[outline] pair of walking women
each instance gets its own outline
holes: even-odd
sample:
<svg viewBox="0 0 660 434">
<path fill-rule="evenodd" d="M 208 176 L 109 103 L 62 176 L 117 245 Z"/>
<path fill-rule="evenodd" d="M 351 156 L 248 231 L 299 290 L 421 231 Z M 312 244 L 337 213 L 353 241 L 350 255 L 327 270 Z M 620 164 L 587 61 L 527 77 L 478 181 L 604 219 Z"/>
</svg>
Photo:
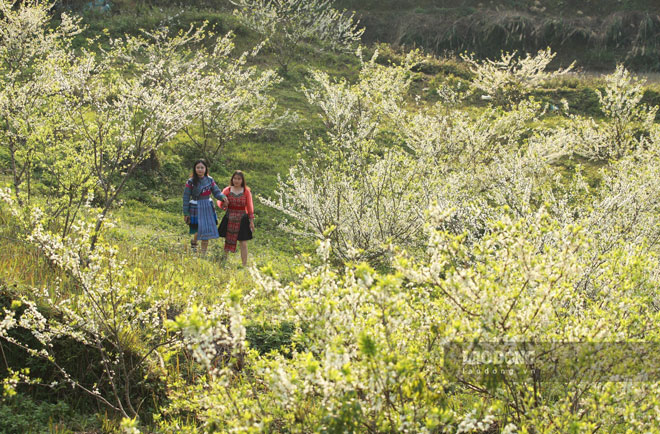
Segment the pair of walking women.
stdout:
<svg viewBox="0 0 660 434">
<path fill-rule="evenodd" d="M 184 220 L 189 226 L 189 233 L 194 236 L 191 241 L 192 250 L 196 250 L 198 241 L 201 245 L 201 251 L 204 255 L 208 246 L 208 240 L 217 238 L 221 236 L 225 238 L 224 250 L 226 255 L 230 252 L 236 252 L 237 243 L 240 244 L 241 257 L 243 265 L 247 265 L 247 241 L 251 239 L 254 231 L 254 209 L 250 189 L 246 186 L 244 174 L 238 169 L 232 175 L 229 186 L 221 190 L 213 179 L 208 174 L 208 166 L 204 160 L 198 160 L 194 163 L 192 176 L 186 183 L 183 195 L 183 210 Z M 227 211 L 219 227 L 213 200 L 214 196 L 219 207 Z"/>
</svg>

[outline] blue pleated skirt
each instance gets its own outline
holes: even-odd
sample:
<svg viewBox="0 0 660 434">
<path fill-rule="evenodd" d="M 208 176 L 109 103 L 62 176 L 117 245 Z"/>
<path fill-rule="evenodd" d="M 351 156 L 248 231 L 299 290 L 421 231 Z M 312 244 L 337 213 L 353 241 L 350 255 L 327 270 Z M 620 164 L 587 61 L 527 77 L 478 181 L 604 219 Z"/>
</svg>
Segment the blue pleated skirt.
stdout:
<svg viewBox="0 0 660 434">
<path fill-rule="evenodd" d="M 217 217 L 213 202 L 207 199 L 198 200 L 197 219 L 198 226 L 197 235 L 197 240 L 206 240 L 218 238 L 219 236 L 217 228 Z"/>
</svg>

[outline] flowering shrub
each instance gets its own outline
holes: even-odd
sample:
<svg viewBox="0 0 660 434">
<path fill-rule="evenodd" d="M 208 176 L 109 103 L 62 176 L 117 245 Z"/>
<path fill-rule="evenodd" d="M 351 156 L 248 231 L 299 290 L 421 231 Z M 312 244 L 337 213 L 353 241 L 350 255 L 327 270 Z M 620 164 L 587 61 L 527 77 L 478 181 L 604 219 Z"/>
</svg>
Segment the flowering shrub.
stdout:
<svg viewBox="0 0 660 434">
<path fill-rule="evenodd" d="M 301 42 L 317 41 L 320 45 L 335 50 L 350 50 L 360 39 L 365 29 L 358 29 L 358 25 L 354 20 L 354 14 L 349 15 L 346 11 L 342 12 L 332 8 L 332 0 L 230 0 L 237 8 L 235 13 L 245 24 L 268 38 L 270 44 L 276 50 L 278 62 L 286 72 L 288 64 L 295 55 L 295 49 Z"/>
<path fill-rule="evenodd" d="M 471 70 L 475 75 L 472 85 L 474 89 L 483 92 L 492 99 L 496 104 L 504 106 L 521 101 L 534 89 L 538 87 L 548 80 L 565 74 L 572 70 L 574 63 L 568 67 L 547 73 L 546 68 L 556 55 L 548 48 L 545 50 L 541 50 L 535 55 L 528 54 L 524 57 L 516 57 L 516 53 L 503 53 L 501 59 L 481 61 L 475 59 L 473 55 L 469 56 L 464 54 L 460 56 L 471 66 Z"/>
<path fill-rule="evenodd" d="M 28 241 L 38 247 L 51 262 L 72 277 L 77 286 L 77 291 L 62 287 L 48 288 L 15 301 L 15 305 L 22 307 L 21 311 L 4 309 L 0 338 L 21 348 L 31 356 L 45 360 L 59 372 L 62 382 L 83 391 L 124 416 L 137 416 L 134 388 L 140 388 L 140 378 L 147 370 L 147 366 L 157 366 L 163 362 L 158 350 L 166 349 L 177 341 L 175 335 L 167 336 L 162 316 L 164 308 L 172 302 L 173 294 L 168 295 L 161 287 L 157 294 L 153 288 L 141 288 L 139 273 L 128 269 L 126 262 L 118 259 L 116 249 L 102 242 L 92 251 L 91 240 L 94 233 L 94 221 L 82 220 L 73 226 L 73 236 L 64 237 L 48 232 L 43 225 L 43 215 L 36 207 L 31 214 L 31 231 L 27 237 Z M 72 339 L 96 351 L 101 362 L 102 375 L 93 386 L 84 383 L 63 367 L 59 357 L 67 357 L 57 352 L 55 343 L 64 338 Z M 38 344 L 32 345 L 12 337 L 10 330 L 18 327 L 27 330 Z M 50 306 L 56 314 L 43 314 L 38 305 Z M 14 208 L 13 212 L 17 216 L 19 211 Z"/>
<path fill-rule="evenodd" d="M 273 70 L 258 71 L 256 66 L 245 66 L 249 59 L 255 57 L 261 50 L 263 43 L 250 52 L 244 52 L 237 58 L 232 58 L 231 54 L 234 49 L 233 34 L 229 33 L 225 37 L 215 39 L 212 52 L 207 53 L 205 47 L 195 47 L 195 55 L 191 60 L 201 67 L 202 75 L 197 81 L 191 83 L 194 87 L 189 88 L 196 101 L 194 121 L 183 129 L 192 143 L 209 164 L 213 164 L 229 142 L 240 136 L 257 131 L 276 129 L 296 120 L 296 116 L 287 111 L 276 115 L 278 106 L 270 91 L 282 81 Z M 213 38 L 213 34 L 208 34 L 207 39 Z"/>
<path fill-rule="evenodd" d="M 57 64 L 71 59 L 71 42 L 73 37 L 82 31 L 78 20 L 64 13 L 61 24 L 52 30 L 47 29 L 50 21 L 48 2 L 29 1 L 25 2 L 2 0 L 0 4 L 0 125 L 0 145 L 9 150 L 13 187 L 19 201 L 29 201 L 32 191 L 32 175 L 47 144 L 54 139 L 52 120 L 47 114 L 52 113 L 51 100 L 57 89 L 57 76 L 52 73 Z"/>
<path fill-rule="evenodd" d="M 94 168 L 95 181 L 100 188 L 101 213 L 96 225 L 97 232 L 101 227 L 105 216 L 130 178 L 142 162 L 193 122 L 217 115 L 217 119 L 207 124 L 206 134 L 217 134 L 217 128 L 228 126 L 224 122 L 232 113 L 236 115 L 257 101 L 272 102 L 261 93 L 276 79 L 272 73 L 266 72 L 260 77 L 253 68 L 244 70 L 245 56 L 238 59 L 229 59 L 233 36 L 217 37 L 202 28 L 192 28 L 187 31 L 171 36 L 166 27 L 140 36 L 127 36 L 111 41 L 110 49 L 98 60 L 92 57 L 87 58 L 85 74 L 78 80 L 68 85 L 62 111 L 71 124 L 73 136 L 80 139 L 83 155 L 91 160 L 87 163 Z M 213 157 L 217 150 L 213 151 L 206 137 L 199 145 L 208 156 Z M 258 123 L 264 112 L 247 109 Z M 215 43 L 212 51 L 199 47 L 203 43 Z M 239 125 L 232 127 L 231 135 L 245 129 Z M 244 96 L 249 90 L 254 92 L 249 99 Z"/>
<path fill-rule="evenodd" d="M 295 219 L 293 224 L 284 223 L 284 228 L 295 233 L 304 233 L 323 240 L 328 235 L 335 246 L 334 254 L 343 259 L 364 259 L 376 262 L 385 260 L 389 244 L 421 249 L 424 212 L 435 201 L 455 210 L 455 218 L 446 222 L 459 233 L 467 228 L 470 238 L 480 234 L 487 219 L 497 215 L 495 208 L 505 204 L 523 216 L 542 202 L 549 184 L 555 175 L 550 162 L 564 151 L 553 142 L 527 139 L 531 132 L 530 123 L 543 113 L 543 106 L 532 100 L 520 102 L 509 109 L 489 108 L 476 117 L 457 108 L 448 109 L 442 102 L 432 108 L 409 109 L 404 98 L 410 82 L 410 69 L 419 57 L 413 51 L 401 66 L 385 67 L 375 63 L 375 57 L 363 64 L 359 80 L 354 84 L 343 82 L 332 83 L 325 73 L 313 73 L 314 85 L 305 91 L 309 102 L 319 107 L 328 135 L 314 142 L 308 160 L 304 159 L 290 169 L 288 178 L 280 181 L 277 200 L 267 199 L 262 201 Z"/>
<path fill-rule="evenodd" d="M 574 144 L 575 152 L 588 158 L 602 160 L 612 158 L 618 159 L 637 147 L 642 145 L 643 135 L 651 130 L 658 107 L 650 107 L 640 102 L 643 96 L 643 81 L 635 78 L 620 64 L 615 72 L 605 77 L 606 86 L 603 92 L 597 90 L 601 108 L 607 120 L 604 124 L 600 124 L 591 119 L 580 119 L 577 115 L 573 117 L 574 123 L 571 127 L 571 131 L 575 137 L 570 141 Z"/>
<path fill-rule="evenodd" d="M 415 158 L 397 142 L 385 148 L 382 144 L 394 130 L 389 127 L 396 127 L 394 119 L 399 111 L 410 82 L 410 67 L 416 62 L 413 52 L 403 65 L 391 68 L 377 64 L 374 57 L 368 61 L 364 61 L 359 81 L 353 85 L 345 81 L 334 82 L 323 72 L 312 72 L 313 85 L 305 91 L 308 101 L 320 108 L 322 118 L 327 129 L 327 137 L 321 137 L 310 146 L 311 161 L 303 159 L 292 168 L 287 179 L 281 180 L 277 195 L 279 200 L 266 199 L 262 201 L 296 219 L 291 225 L 285 223 L 284 228 L 293 232 L 302 232 L 322 239 L 328 234 L 338 247 L 337 251 L 341 258 L 367 258 L 379 261 L 385 253 L 384 244 L 392 239 L 401 244 L 407 244 L 419 237 L 424 207 L 432 200 L 433 184 L 423 185 L 419 179 L 433 180 L 429 175 L 430 167 L 423 161 Z"/>
<path fill-rule="evenodd" d="M 484 342 L 554 343 L 555 352 L 562 351 L 562 345 L 589 340 L 616 342 L 657 339 L 658 310 L 646 308 L 657 300 L 654 290 L 658 283 L 656 256 L 621 243 L 601 259 L 598 269 L 602 274 L 586 292 L 580 283 L 584 275 L 594 273 L 590 264 L 581 260 L 595 243 L 579 225 L 565 225 L 542 211 L 518 220 L 503 209 L 503 219 L 487 223 L 487 235 L 472 243 L 463 236 L 437 229 L 450 214 L 436 207 L 431 210 L 425 231 L 429 238 L 426 255 L 416 258 L 398 254 L 394 272 L 380 273 L 364 263 L 335 268 L 329 261 L 332 247 L 329 241 L 319 242 L 320 266 L 305 265 L 299 282 L 281 283 L 269 269 L 252 272 L 258 287 L 242 296 L 245 307 L 257 296 L 273 301 L 270 321 L 293 323 L 296 346 L 288 358 L 279 353 L 262 356 L 247 350 L 240 370 L 226 368 L 220 376 L 211 371 L 193 384 L 175 389 L 161 428 L 194 433 L 194 425 L 168 423 L 187 411 L 195 414 L 208 431 L 252 430 L 263 431 L 473 432 L 480 430 L 555 432 L 572 427 L 582 433 L 598 426 L 614 431 L 630 426 L 656 433 L 657 382 L 610 382 L 606 374 L 632 356 L 604 350 L 595 356 L 600 365 L 596 367 L 572 359 L 553 361 L 568 371 L 555 373 L 558 378 L 541 377 L 525 366 L 548 368 L 548 354 L 537 354 L 499 376 L 478 376 L 456 368 L 449 354 L 454 343 L 466 348 Z M 605 378 L 574 376 L 572 370 L 600 373 Z M 639 358 L 653 370 L 654 352 Z M 629 399 L 641 403 L 634 408 L 620 405 Z M 629 366 L 623 375 L 634 375 L 634 369 Z"/>
</svg>

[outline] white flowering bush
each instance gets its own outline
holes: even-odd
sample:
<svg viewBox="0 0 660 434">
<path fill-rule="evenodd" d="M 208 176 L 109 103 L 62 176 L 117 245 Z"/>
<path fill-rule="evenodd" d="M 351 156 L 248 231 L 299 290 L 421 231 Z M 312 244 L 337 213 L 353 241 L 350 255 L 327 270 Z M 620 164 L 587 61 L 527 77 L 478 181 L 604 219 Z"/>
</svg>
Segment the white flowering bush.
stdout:
<svg viewBox="0 0 660 434">
<path fill-rule="evenodd" d="M 309 159 L 303 159 L 291 169 L 288 177 L 280 180 L 277 200 L 263 199 L 264 203 L 281 211 L 296 220 L 291 224 L 284 224 L 286 230 L 303 233 L 322 239 L 328 234 L 336 245 L 339 256 L 344 259 L 357 258 L 380 260 L 386 251 L 385 245 L 391 240 L 399 244 L 409 244 L 420 237 L 424 208 L 432 201 L 434 180 L 431 176 L 432 167 L 425 161 L 416 158 L 399 143 L 384 144 L 394 132 L 395 121 L 410 83 L 410 67 L 415 63 L 416 53 L 411 53 L 404 64 L 394 67 L 381 66 L 375 62 L 376 56 L 364 62 L 359 80 L 354 85 L 344 80 L 334 82 L 323 72 L 312 72 L 312 86 L 305 91 L 308 101 L 318 107 L 327 132 L 326 136 L 311 142 Z"/>
<path fill-rule="evenodd" d="M 252 273 L 258 287 L 242 296 L 246 308 L 256 296 L 271 299 L 270 321 L 294 323 L 292 354 L 271 353 L 263 356 L 246 349 L 240 368 L 226 369 L 218 376 L 214 370 L 198 382 L 174 388 L 161 427 L 165 432 L 194 432 L 196 424 L 182 424 L 180 415 L 193 412 L 207 431 L 269 431 L 470 432 L 492 430 L 508 432 L 555 432 L 570 429 L 585 433 L 597 426 L 615 431 L 632 426 L 642 431 L 658 432 L 656 421 L 658 382 L 611 382 L 607 374 L 630 357 L 644 361 L 651 375 L 657 375 L 654 352 L 635 356 L 606 349 L 595 355 L 600 367 L 569 358 L 552 359 L 566 344 L 591 340 L 611 342 L 652 341 L 657 338 L 658 310 L 647 308 L 658 301 L 653 289 L 658 285 L 657 257 L 647 251 L 621 243 L 600 259 L 600 276 L 586 292 L 580 281 L 593 270 L 583 258 L 595 242 L 580 225 L 565 225 L 542 210 L 521 219 L 503 209 L 501 219 L 488 221 L 486 235 L 475 242 L 438 228 L 452 214 L 434 206 L 424 230 L 429 239 L 425 256 L 398 255 L 394 271 L 380 274 L 365 263 L 335 267 L 329 262 L 332 246 L 328 240 L 319 243 L 320 265 L 304 265 L 299 282 L 282 283 L 268 267 Z M 451 353 L 453 344 L 466 349 L 483 342 L 543 343 L 555 352 L 526 355 L 525 363 L 496 376 L 480 376 L 458 369 Z M 195 320 L 192 336 L 201 334 L 216 321 Z M 216 351 L 212 346 L 199 345 L 198 350 L 210 349 L 209 356 L 200 355 L 200 360 L 211 360 Z M 216 337 L 231 340 L 226 323 Z M 547 371 L 549 363 L 558 363 L 559 372 Z M 630 399 L 640 404 L 634 407 L 620 405 Z M 622 374 L 634 376 L 634 368 L 629 366 Z M 542 377 L 530 368 L 541 368 Z M 589 376 L 574 375 L 584 370 Z M 250 307 L 243 314 L 252 315 Z"/>
<path fill-rule="evenodd" d="M 243 313 L 236 294 L 228 293 L 225 301 L 210 308 L 199 308 L 194 302 L 199 299 L 195 291 L 182 294 L 182 271 L 172 269 L 169 276 L 171 281 L 145 287 L 143 271 L 136 265 L 130 265 L 119 257 L 117 248 L 112 246 L 101 236 L 93 249 L 91 242 L 96 232 L 94 218 L 82 218 L 73 226 L 71 234 L 65 237 L 47 230 L 42 212 L 35 206 L 28 216 L 26 240 L 43 254 L 54 267 L 62 271 L 67 278 L 55 287 L 33 288 L 32 293 L 12 294 L 11 306 L 3 309 L 0 319 L 0 340 L 23 351 L 30 358 L 38 359 L 54 368 L 57 378 L 46 386 L 54 388 L 66 385 L 96 400 L 102 405 L 122 416 L 125 424 L 135 431 L 145 413 L 143 406 L 146 395 L 158 400 L 154 394 L 163 394 L 168 380 L 173 382 L 167 389 L 174 401 L 171 412 L 177 407 L 177 391 L 188 393 L 193 385 L 207 385 L 206 380 L 220 381 L 232 375 L 237 366 L 241 366 L 247 350 Z M 71 372 L 64 362 L 70 357 L 65 348 L 73 342 L 84 347 L 93 357 L 92 373 Z M 38 384 L 42 381 L 23 372 L 15 372 L 4 384 L 7 394 L 12 394 L 17 384 Z M 199 373 L 190 384 L 182 381 L 178 367 L 174 369 L 170 361 L 172 357 L 188 360 L 188 369 Z M 24 207 L 18 205 L 7 188 L 0 196 L 13 216 L 18 219 L 23 218 Z"/>
<path fill-rule="evenodd" d="M 256 66 L 246 66 L 247 62 L 261 51 L 261 44 L 251 51 L 246 51 L 236 58 L 232 58 L 231 54 L 234 49 L 232 33 L 215 40 L 213 50 L 208 53 L 204 45 L 195 48 L 193 61 L 202 65 L 203 75 L 189 88 L 197 103 L 195 120 L 183 129 L 192 145 L 209 164 L 213 164 L 223 152 L 227 144 L 238 137 L 254 132 L 277 129 L 296 121 L 297 117 L 287 110 L 278 114 L 278 106 L 272 94 L 273 89 L 282 79 L 272 70 L 259 71 Z"/>
<path fill-rule="evenodd" d="M 276 52 L 278 61 L 285 72 L 292 59 L 296 57 L 296 51 L 299 45 L 304 42 L 317 42 L 319 46 L 338 51 L 350 51 L 359 41 L 365 29 L 358 29 L 358 24 L 354 19 L 354 15 L 344 11 L 338 11 L 332 7 L 332 0 L 230 0 L 236 7 L 235 14 L 249 27 L 267 37 L 270 45 Z"/>
<path fill-rule="evenodd" d="M 568 67 L 549 72 L 545 70 L 556 55 L 548 48 L 545 50 L 541 50 L 534 55 L 528 53 L 523 57 L 517 56 L 517 52 L 509 53 L 503 53 L 501 59 L 480 61 L 474 58 L 474 55 L 461 54 L 462 59 L 468 63 L 475 76 L 472 82 L 472 87 L 491 98 L 495 104 L 504 106 L 521 101 L 533 90 L 539 87 L 548 80 L 565 74 L 572 70 L 574 63 Z"/>
<path fill-rule="evenodd" d="M 309 156 L 292 167 L 287 178 L 280 181 L 277 200 L 267 199 L 262 201 L 293 218 L 292 224 L 285 223 L 284 228 L 294 233 L 308 234 L 320 239 L 329 236 L 335 246 L 334 254 L 343 259 L 355 258 L 381 262 L 386 256 L 390 245 L 422 248 L 424 213 L 434 201 L 455 211 L 455 217 L 443 223 L 458 233 L 467 229 L 470 239 L 483 234 L 485 221 L 496 216 L 498 207 L 506 205 L 523 217 L 542 204 L 556 175 L 551 162 L 568 152 L 553 141 L 536 139 L 531 126 L 544 112 L 542 105 L 534 100 L 523 101 L 504 109 L 492 106 L 476 116 L 440 103 L 430 108 L 410 108 L 405 100 L 411 77 L 409 69 L 417 60 L 415 52 L 409 54 L 403 65 L 387 67 L 376 64 L 375 57 L 363 64 L 360 79 L 354 85 L 343 81 L 333 83 L 325 73 L 313 73 L 313 86 L 305 91 L 309 102 L 319 107 L 328 135 L 311 143 Z"/>
<path fill-rule="evenodd" d="M 62 14 L 62 20 L 59 26 L 53 29 L 48 28 L 50 21 L 50 6 L 49 2 L 31 1 L 25 2 L 1 0 L 0 8 L 0 145 L 7 150 L 10 159 L 13 188 L 19 202 L 29 201 L 34 189 L 33 173 L 39 164 L 39 156 L 48 153 L 43 150 L 57 137 L 53 132 L 52 117 L 48 114 L 53 112 L 52 99 L 57 90 L 57 79 L 52 70 L 60 63 L 70 59 L 72 38 L 82 31 L 78 20 L 66 14 Z"/>
<path fill-rule="evenodd" d="M 291 169 L 287 178 L 279 181 L 278 200 L 266 199 L 265 203 L 278 209 L 294 219 L 293 224 L 285 223 L 284 227 L 294 233 L 311 235 L 319 239 L 330 236 L 335 246 L 335 254 L 343 259 L 383 260 L 390 245 L 419 247 L 424 212 L 434 202 L 454 211 L 454 217 L 443 222 L 445 228 L 457 234 L 466 231 L 469 240 L 484 235 L 485 222 L 498 216 L 503 205 L 522 219 L 546 203 L 553 209 L 562 206 L 564 215 L 585 215 L 593 193 L 577 185 L 585 183 L 577 178 L 570 190 L 584 199 L 581 203 L 573 198 L 573 207 L 566 208 L 568 190 L 555 163 L 574 154 L 618 158 L 637 149 L 631 161 L 655 159 L 642 149 L 650 146 L 656 109 L 639 104 L 642 93 L 640 85 L 621 68 L 606 79 L 608 85 L 600 97 L 608 120 L 603 122 L 571 116 L 565 126 L 550 130 L 537 126 L 546 109 L 532 98 L 509 102 L 507 107 L 489 107 L 476 115 L 442 102 L 428 108 L 412 106 L 404 101 L 411 77 L 404 72 L 416 61 L 412 52 L 405 64 L 392 68 L 375 65 L 373 60 L 363 63 L 362 74 L 357 84 L 334 83 L 323 73 L 313 73 L 314 86 L 306 90 L 308 101 L 319 107 L 328 137 L 312 141 L 310 154 Z M 528 91 L 540 84 L 546 75 L 540 76 L 526 84 Z M 602 195 L 611 199 L 609 190 Z"/>
<path fill-rule="evenodd" d="M 651 129 L 659 107 L 650 107 L 640 102 L 643 96 L 643 80 L 635 78 L 620 64 L 615 71 L 605 77 L 605 90 L 597 92 L 601 108 L 607 122 L 597 122 L 592 119 L 584 119 L 577 116 L 572 116 L 573 122 L 567 133 L 576 153 L 591 159 L 597 160 L 618 159 L 643 144 L 644 137 Z"/>
<path fill-rule="evenodd" d="M 95 233 L 93 219 L 82 219 L 73 226 L 72 235 L 65 237 L 48 231 L 43 224 L 43 215 L 37 207 L 31 212 L 31 230 L 26 237 L 52 264 L 63 271 L 75 286 L 75 290 L 63 285 L 35 290 L 32 294 L 24 294 L 12 303 L 12 309 L 4 309 L 0 338 L 24 350 L 29 356 L 41 359 L 53 366 L 60 377 L 51 387 L 62 383 L 83 391 L 123 416 L 135 418 L 138 414 L 140 390 L 151 377 L 150 370 L 157 372 L 163 368 L 163 355 L 182 344 L 178 333 L 167 333 L 164 315 L 167 307 L 178 301 L 175 288 L 143 288 L 138 268 L 129 268 L 127 263 L 119 259 L 115 248 L 102 241 L 93 250 L 91 240 Z M 99 376 L 92 385 L 65 369 L 62 359 L 67 357 L 57 345 L 64 340 L 73 340 L 86 347 L 97 356 Z M 15 327 L 25 330 L 33 337 L 36 345 L 19 340 L 10 333 Z M 9 202 L 11 212 L 18 218 L 21 208 Z M 6 201 L 11 197 L 5 193 L 2 198 Z"/>
</svg>

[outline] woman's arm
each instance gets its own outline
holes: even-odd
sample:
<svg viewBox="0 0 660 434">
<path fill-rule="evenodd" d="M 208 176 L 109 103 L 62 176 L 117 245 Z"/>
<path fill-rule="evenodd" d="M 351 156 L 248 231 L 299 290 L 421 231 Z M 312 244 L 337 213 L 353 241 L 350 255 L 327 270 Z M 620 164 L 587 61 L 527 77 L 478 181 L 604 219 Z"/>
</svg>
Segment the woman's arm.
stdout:
<svg viewBox="0 0 660 434">
<path fill-rule="evenodd" d="M 246 209 L 249 219 L 250 230 L 255 233 L 254 216 L 254 210 L 252 198 L 250 190 L 246 186 L 245 190 L 246 200 Z"/>
<path fill-rule="evenodd" d="M 226 209 L 228 205 L 228 201 L 226 205 L 225 202 L 218 200 L 217 203 L 218 207 L 219 207 L 222 209 Z M 228 187 L 224 188 L 222 192 L 222 194 L 228 198 L 230 190 L 230 189 L 229 185 Z"/>
<path fill-rule="evenodd" d="M 183 193 L 183 215 L 185 216 L 189 216 L 189 214 L 190 199 L 192 188 L 192 184 L 190 180 L 188 180 L 185 185 Z"/>
<path fill-rule="evenodd" d="M 227 200 L 227 196 L 220 190 L 216 183 L 212 179 L 212 182 L 211 191 L 214 197 L 219 200 L 224 202 Z"/>
<path fill-rule="evenodd" d="M 246 209 L 248 216 L 250 220 L 254 220 L 254 211 L 252 198 L 250 190 L 246 186 L 245 190 L 246 200 Z"/>
</svg>

